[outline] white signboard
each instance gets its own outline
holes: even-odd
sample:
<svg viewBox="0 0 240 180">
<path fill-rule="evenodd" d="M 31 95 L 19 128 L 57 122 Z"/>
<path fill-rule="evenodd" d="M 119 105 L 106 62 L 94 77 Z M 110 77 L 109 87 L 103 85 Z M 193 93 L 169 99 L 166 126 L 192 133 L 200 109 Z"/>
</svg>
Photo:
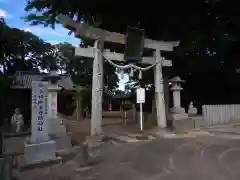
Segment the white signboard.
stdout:
<svg viewBox="0 0 240 180">
<path fill-rule="evenodd" d="M 48 94 L 48 84 L 47 82 L 39 81 L 33 81 L 32 84 L 32 109 L 31 114 L 32 112 L 31 127 L 31 133 L 32 131 L 31 141 L 36 142 L 43 142 L 48 140 Z"/>
<path fill-rule="evenodd" d="M 145 103 L 145 89 L 143 88 L 138 88 L 137 91 L 137 103 Z"/>
</svg>

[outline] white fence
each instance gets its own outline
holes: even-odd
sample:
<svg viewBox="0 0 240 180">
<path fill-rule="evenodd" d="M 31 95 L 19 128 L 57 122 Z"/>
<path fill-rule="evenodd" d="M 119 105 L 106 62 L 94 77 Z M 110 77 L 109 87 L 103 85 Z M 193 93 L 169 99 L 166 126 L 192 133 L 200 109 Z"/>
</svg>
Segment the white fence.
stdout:
<svg viewBox="0 0 240 180">
<path fill-rule="evenodd" d="M 240 122 L 240 104 L 232 104 L 230 105 L 204 105 L 202 106 L 204 121 L 202 125 L 208 126 L 213 125 L 230 124 L 228 123 Z"/>
</svg>

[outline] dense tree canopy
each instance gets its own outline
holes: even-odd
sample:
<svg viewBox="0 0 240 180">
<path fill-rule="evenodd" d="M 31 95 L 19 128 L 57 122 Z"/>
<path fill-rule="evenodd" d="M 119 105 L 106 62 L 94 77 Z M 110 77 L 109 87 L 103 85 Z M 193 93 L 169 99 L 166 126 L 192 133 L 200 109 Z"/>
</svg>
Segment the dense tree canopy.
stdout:
<svg viewBox="0 0 240 180">
<path fill-rule="evenodd" d="M 4 92 L 7 92 L 9 87 L 12 82 L 12 75 L 17 71 L 39 72 L 39 73 L 48 71 L 52 69 L 57 70 L 59 73 L 71 75 L 72 78 L 75 85 L 80 86 L 84 86 L 84 97 L 83 101 L 88 105 L 90 101 L 91 96 L 92 76 L 92 68 L 93 60 L 75 56 L 74 53 L 75 47 L 68 43 L 61 43 L 53 45 L 43 40 L 37 36 L 30 32 L 25 31 L 20 29 L 10 27 L 5 23 L 4 19 L 0 19 L 0 88 L 0 96 L 1 100 L 4 96 Z M 106 90 L 112 90 L 118 88 L 118 77 L 116 73 L 114 68 L 108 64 L 104 64 L 106 72 L 104 74 L 105 86 Z M 5 102 L 1 101 L 1 105 Z"/>
<path fill-rule="evenodd" d="M 208 103 L 218 103 L 221 99 L 221 103 L 240 100 L 240 97 L 237 95 L 240 88 L 239 83 L 240 78 L 238 73 L 240 65 L 239 60 L 239 21 L 238 16 L 240 13 L 236 2 L 231 2 L 224 0 L 198 0 L 194 1 L 186 0 L 180 1 L 176 0 L 149 2 L 141 2 L 128 4 L 128 1 L 104 1 L 50 0 L 37 0 L 33 1 L 29 1 L 25 9 L 27 12 L 26 20 L 35 25 L 41 24 L 54 26 L 58 21 L 58 14 L 64 14 L 68 15 L 74 19 L 80 21 L 84 20 L 85 22 L 111 31 L 124 32 L 127 25 L 138 26 L 146 30 L 146 36 L 158 40 L 180 40 L 181 42 L 179 47 L 175 49 L 174 53 L 168 54 L 164 54 L 167 58 L 173 60 L 173 67 L 168 74 L 170 76 L 179 75 L 183 79 L 187 80 L 185 87 L 185 93 L 188 97 L 184 99 L 193 100 L 199 104 Z M 91 65 L 90 61 L 82 59 L 80 64 L 78 58 L 71 55 L 71 61 L 60 62 L 62 70 L 69 72 L 78 80 L 87 84 L 91 84 Z M 147 85 L 153 83 L 153 72 L 146 72 L 141 83 Z M 108 67 L 112 71 L 106 70 L 106 73 L 110 72 L 108 76 L 105 76 L 105 81 L 112 82 L 110 79 L 116 79 L 115 68 Z M 114 87 L 117 83 L 112 83 Z M 88 78 L 81 79 L 83 76 Z M 63 45 L 67 48 L 69 45 Z M 136 76 L 132 79 L 136 80 Z"/>
<path fill-rule="evenodd" d="M 52 45 L 44 41 L 35 35 L 30 32 L 24 31 L 16 28 L 12 28 L 5 24 L 4 20 L 1 20 L 1 53 L 0 64 L 2 67 L 4 75 L 7 76 L 14 74 L 17 71 L 25 71 L 38 72 L 41 70 L 49 70 L 54 68 L 59 71 L 63 74 L 67 74 L 71 75 L 73 79 L 75 84 L 88 87 L 91 86 L 92 76 L 92 60 L 80 57 L 76 57 L 74 54 L 75 47 L 68 43 L 61 43 L 56 45 Z M 106 67 L 105 80 L 106 86 L 110 89 L 117 87 L 118 78 L 115 72 L 115 69 L 111 67 Z M 104 66 L 108 66 L 107 64 Z"/>
</svg>

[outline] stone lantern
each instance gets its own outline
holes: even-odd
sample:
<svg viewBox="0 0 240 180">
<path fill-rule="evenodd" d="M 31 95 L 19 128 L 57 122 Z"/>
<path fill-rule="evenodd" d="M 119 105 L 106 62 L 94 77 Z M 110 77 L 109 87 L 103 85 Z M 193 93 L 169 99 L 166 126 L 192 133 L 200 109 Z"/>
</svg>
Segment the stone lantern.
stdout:
<svg viewBox="0 0 240 180">
<path fill-rule="evenodd" d="M 179 77 L 175 77 L 170 80 L 170 81 L 172 84 L 172 86 L 170 90 L 173 91 L 173 106 L 170 110 L 170 111 L 172 114 L 173 120 L 177 120 L 186 118 L 188 117 L 186 113 L 185 112 L 184 108 L 181 107 L 181 92 L 183 88 L 181 87 L 181 83 L 182 83 L 186 82 Z"/>
<path fill-rule="evenodd" d="M 58 93 L 61 89 L 58 84 L 59 80 L 61 80 L 61 76 L 58 74 L 56 70 L 52 69 L 49 74 L 45 77 L 44 78 L 45 81 L 48 81 L 48 104 L 49 112 L 48 110 L 49 116 L 49 128 L 48 130 L 50 138 L 55 140 L 58 149 L 69 147 L 71 147 L 71 144 L 70 139 L 66 131 L 66 130 L 63 119 L 59 118 L 58 115 L 58 107 L 57 109 L 58 101 Z"/>
<path fill-rule="evenodd" d="M 62 89 L 58 86 L 58 82 L 61 78 L 61 77 L 55 70 L 51 70 L 49 74 L 45 77 L 44 78 L 45 81 L 48 81 L 48 106 L 49 124 L 49 135 L 53 135 L 57 136 L 58 133 L 57 130 L 62 123 L 60 119 L 58 117 L 58 111 L 57 107 L 58 101 L 58 92 Z"/>
</svg>

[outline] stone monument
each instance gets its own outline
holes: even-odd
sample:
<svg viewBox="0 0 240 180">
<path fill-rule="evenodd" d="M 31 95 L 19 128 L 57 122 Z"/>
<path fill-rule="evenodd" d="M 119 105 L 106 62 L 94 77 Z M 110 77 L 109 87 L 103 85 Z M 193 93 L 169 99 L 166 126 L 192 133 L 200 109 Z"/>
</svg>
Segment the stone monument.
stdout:
<svg viewBox="0 0 240 180">
<path fill-rule="evenodd" d="M 63 148 L 71 146 L 70 139 L 67 134 L 66 129 L 64 123 L 64 121 L 58 117 L 58 111 L 57 107 L 58 101 L 58 92 L 62 89 L 58 86 L 58 82 L 61 78 L 62 77 L 56 73 L 58 72 L 54 71 L 50 71 L 49 75 L 43 79 L 48 81 L 48 114 L 49 118 L 48 131 L 50 138 L 56 141 L 57 147 L 58 148 Z"/>
<path fill-rule="evenodd" d="M 194 105 L 192 101 L 191 101 L 189 105 L 188 111 L 188 115 L 192 120 L 194 130 L 195 129 L 199 129 L 202 123 L 202 117 L 198 115 L 197 110 L 197 109 Z"/>
<path fill-rule="evenodd" d="M 182 80 L 181 81 L 180 77 L 175 77 L 170 80 L 172 84 L 172 86 L 170 90 L 173 91 L 173 106 L 170 110 L 171 115 L 174 121 L 175 120 L 179 120 L 187 118 L 188 116 L 185 112 L 184 108 L 181 107 L 181 95 L 180 93 L 183 88 L 181 87 L 181 83 L 186 82 Z"/>
<path fill-rule="evenodd" d="M 27 165 L 31 164 L 35 164 L 40 162 L 45 161 L 57 160 L 56 153 L 56 145 L 54 140 L 50 140 L 48 134 L 48 119 L 49 121 L 48 112 L 48 84 L 47 82 L 39 81 L 33 81 L 32 84 L 32 102 L 31 131 L 32 133 L 30 139 L 27 139 L 24 149 L 24 161 Z"/>
<path fill-rule="evenodd" d="M 188 112 L 188 116 L 190 117 L 197 116 L 197 109 L 198 108 L 194 107 L 192 100 L 189 105 Z"/>
</svg>

